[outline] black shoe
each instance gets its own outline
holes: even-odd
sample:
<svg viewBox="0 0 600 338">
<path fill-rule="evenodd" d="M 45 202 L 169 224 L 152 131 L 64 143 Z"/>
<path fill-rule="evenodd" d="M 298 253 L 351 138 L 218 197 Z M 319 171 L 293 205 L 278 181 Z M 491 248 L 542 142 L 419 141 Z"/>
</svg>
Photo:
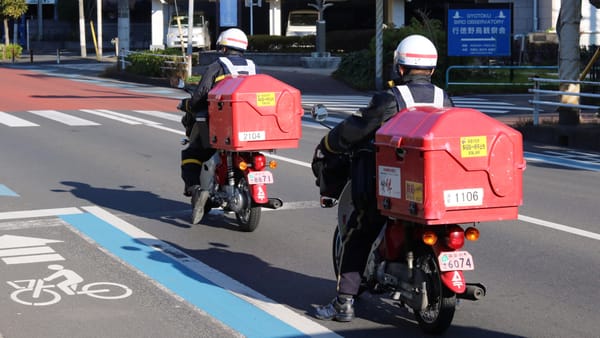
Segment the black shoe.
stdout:
<svg viewBox="0 0 600 338">
<path fill-rule="evenodd" d="M 209 196 L 209 192 L 200 188 L 199 186 L 194 186 L 192 192 L 192 224 L 198 224 L 202 219 L 204 215 L 204 207 L 207 201 Z"/>
<path fill-rule="evenodd" d="M 353 304 L 354 300 L 352 296 L 336 296 L 329 304 L 317 307 L 315 310 L 314 316 L 319 319 L 324 320 L 333 320 L 341 322 L 350 322 L 354 317 L 354 309 Z"/>
</svg>

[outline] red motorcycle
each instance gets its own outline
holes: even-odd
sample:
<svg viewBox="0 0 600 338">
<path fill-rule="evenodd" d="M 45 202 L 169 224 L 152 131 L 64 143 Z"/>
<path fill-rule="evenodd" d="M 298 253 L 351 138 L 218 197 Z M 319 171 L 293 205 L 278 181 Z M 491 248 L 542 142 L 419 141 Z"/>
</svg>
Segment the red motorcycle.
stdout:
<svg viewBox="0 0 600 338">
<path fill-rule="evenodd" d="M 219 149 L 211 159 L 203 164 L 203 170 L 201 176 L 201 181 L 208 180 L 213 183 L 208 183 L 210 196 L 205 206 L 205 215 L 213 208 L 221 207 L 225 212 L 234 212 L 241 231 L 253 232 L 258 226 L 260 221 L 262 208 L 278 209 L 284 204 L 280 198 L 269 198 L 266 185 L 274 182 L 272 172 L 267 169 L 274 169 L 278 163 L 274 161 L 267 161 L 266 157 L 260 152 L 235 152 Z M 207 172 L 215 172 L 213 177 L 205 177 Z M 214 170 L 207 170 L 209 166 L 214 166 Z"/>
<path fill-rule="evenodd" d="M 468 283 L 463 272 L 475 270 L 475 262 L 472 254 L 464 248 L 466 242 L 479 240 L 480 232 L 476 226 L 479 221 L 493 221 L 517 218 L 517 207 L 522 204 L 521 196 L 522 172 L 525 168 L 522 152 L 521 135 L 510 127 L 503 125 L 477 111 L 459 108 L 439 110 L 420 108 L 400 112 L 381 127 L 376 134 L 377 198 L 378 208 L 387 220 L 373 246 L 363 275 L 360 292 L 388 293 L 391 299 L 412 310 L 420 328 L 428 334 L 440 334 L 447 330 L 453 319 L 458 299 L 479 300 L 485 296 L 486 288 L 480 283 Z M 338 224 L 333 237 L 332 253 L 335 275 L 339 275 L 344 240 L 348 233 L 347 223 L 354 209 L 352 198 L 352 182 L 348 181 L 337 199 L 321 197 L 321 206 L 326 207 L 338 206 Z M 322 123 L 327 115 L 326 109 L 320 104 L 312 109 L 313 119 Z M 461 130 L 459 121 L 470 121 L 465 130 Z"/>
<path fill-rule="evenodd" d="M 262 208 L 278 209 L 283 205 L 282 199 L 269 197 L 266 186 L 274 182 L 271 170 L 277 167 L 277 161 L 267 161 L 264 151 L 297 147 L 301 134 L 301 119 L 304 111 L 301 105 L 301 96 L 298 90 L 265 74 L 232 76 L 222 79 L 208 94 L 209 140 L 210 146 L 217 150 L 211 159 L 203 163 L 200 179 L 202 188 L 206 187 L 210 194 L 205 207 L 205 215 L 213 208 L 221 208 L 226 212 L 233 212 L 242 231 L 253 232 L 260 222 Z"/>
</svg>

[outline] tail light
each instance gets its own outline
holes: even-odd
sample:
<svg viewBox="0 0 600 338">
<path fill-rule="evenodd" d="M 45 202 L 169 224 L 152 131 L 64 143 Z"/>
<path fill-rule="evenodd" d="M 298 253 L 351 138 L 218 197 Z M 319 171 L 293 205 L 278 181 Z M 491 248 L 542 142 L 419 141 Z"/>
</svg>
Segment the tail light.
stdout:
<svg viewBox="0 0 600 338">
<path fill-rule="evenodd" d="M 253 159 L 254 165 L 254 169 L 258 171 L 263 170 L 266 166 L 266 160 L 265 156 L 261 154 L 256 154 Z"/>
<path fill-rule="evenodd" d="M 422 241 L 426 244 L 432 246 L 436 244 L 438 239 L 438 238 L 437 234 L 433 231 L 424 231 L 422 235 Z"/>
<path fill-rule="evenodd" d="M 470 227 L 465 230 L 465 236 L 467 240 L 473 241 L 477 241 L 479 238 L 480 234 L 478 229 L 474 227 Z"/>
<path fill-rule="evenodd" d="M 448 247 L 449 247 L 456 250 L 462 248 L 464 245 L 465 238 L 465 234 L 463 230 L 460 226 L 456 225 L 452 225 L 448 230 L 446 240 Z"/>
</svg>

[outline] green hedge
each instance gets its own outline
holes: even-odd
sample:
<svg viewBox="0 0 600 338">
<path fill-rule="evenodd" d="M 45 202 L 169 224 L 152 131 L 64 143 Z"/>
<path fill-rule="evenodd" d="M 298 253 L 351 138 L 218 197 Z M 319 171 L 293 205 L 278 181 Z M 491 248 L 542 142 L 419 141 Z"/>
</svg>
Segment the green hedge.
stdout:
<svg viewBox="0 0 600 338">
<path fill-rule="evenodd" d="M 20 45 L 16 44 L 11 44 L 7 45 L 3 44 L 0 44 L 0 56 L 4 60 L 20 59 L 23 49 Z"/>
<path fill-rule="evenodd" d="M 166 49 L 158 52 L 150 51 L 133 52 L 127 55 L 126 59 L 127 63 L 126 71 L 136 74 L 152 77 L 163 77 L 181 73 L 185 73 L 185 65 L 181 65 L 184 60 L 181 54 L 181 49 Z M 197 53 L 192 55 L 192 64 L 197 64 L 199 57 Z M 166 63 L 167 62 L 175 62 L 171 65 Z"/>
<path fill-rule="evenodd" d="M 420 34 L 425 36 L 432 40 L 438 51 L 438 62 L 437 69 L 433 77 L 433 82 L 443 88 L 446 65 L 446 36 L 441 22 L 437 20 L 424 19 L 420 21 L 413 17 L 410 24 L 398 29 L 387 29 L 383 30 L 382 42 L 383 42 L 383 52 L 382 56 L 383 62 L 383 81 L 386 82 L 392 79 L 392 75 L 393 54 L 399 42 L 406 37 L 412 34 Z M 375 59 L 376 55 L 375 46 L 375 36 L 370 41 L 368 49 L 345 54 L 333 76 L 359 90 L 370 90 L 375 89 Z"/>
</svg>

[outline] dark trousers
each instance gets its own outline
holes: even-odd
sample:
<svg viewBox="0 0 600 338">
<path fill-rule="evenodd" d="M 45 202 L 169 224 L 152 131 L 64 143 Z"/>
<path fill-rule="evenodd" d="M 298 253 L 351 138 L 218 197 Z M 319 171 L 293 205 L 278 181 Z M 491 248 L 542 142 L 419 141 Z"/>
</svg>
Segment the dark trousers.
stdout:
<svg viewBox="0 0 600 338">
<path fill-rule="evenodd" d="M 352 214 L 348 222 L 348 232 L 344 241 L 344 246 L 340 271 L 340 278 L 338 286 L 338 294 L 357 295 L 360 287 L 362 276 L 366 266 L 371 247 L 381 230 L 385 222 L 386 218 L 379 213 L 374 195 L 372 201 L 360 209 L 356 209 Z"/>
<path fill-rule="evenodd" d="M 202 163 L 206 161 L 212 157 L 216 150 L 210 147 L 208 125 L 206 122 L 196 122 L 192 128 L 189 137 L 190 142 L 186 148 L 181 151 L 181 176 L 185 184 L 186 192 L 189 187 L 196 185 L 200 185 L 200 176 L 202 167 Z"/>
</svg>

